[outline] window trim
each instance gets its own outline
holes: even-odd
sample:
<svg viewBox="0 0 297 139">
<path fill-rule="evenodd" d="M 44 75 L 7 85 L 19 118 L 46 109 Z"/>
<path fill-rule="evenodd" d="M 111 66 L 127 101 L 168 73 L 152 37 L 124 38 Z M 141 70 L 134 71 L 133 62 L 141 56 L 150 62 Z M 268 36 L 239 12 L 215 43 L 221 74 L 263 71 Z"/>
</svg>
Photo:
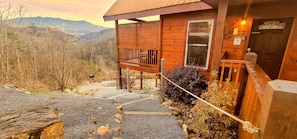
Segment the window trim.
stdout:
<svg viewBox="0 0 297 139">
<path fill-rule="evenodd" d="M 187 24 L 186 38 L 186 42 L 185 47 L 186 45 L 185 53 L 184 62 L 184 66 L 187 67 L 199 68 L 202 69 L 207 70 L 209 65 L 210 53 L 211 49 L 212 39 L 214 24 L 214 19 L 206 19 L 202 20 L 189 20 Z M 191 23 L 196 23 L 199 22 L 211 22 L 211 24 L 212 24 L 209 32 L 209 36 L 208 47 L 206 61 L 205 67 L 203 66 L 193 66 L 187 65 L 187 60 L 188 50 L 189 28 Z"/>
</svg>

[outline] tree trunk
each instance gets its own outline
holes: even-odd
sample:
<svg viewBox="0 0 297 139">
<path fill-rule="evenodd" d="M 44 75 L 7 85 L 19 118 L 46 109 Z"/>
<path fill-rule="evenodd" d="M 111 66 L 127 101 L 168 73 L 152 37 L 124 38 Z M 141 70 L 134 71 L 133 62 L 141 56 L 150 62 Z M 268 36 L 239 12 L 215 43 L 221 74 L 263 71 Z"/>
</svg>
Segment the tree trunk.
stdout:
<svg viewBox="0 0 297 139">
<path fill-rule="evenodd" d="M 6 65 L 5 69 L 6 81 L 8 84 L 10 81 L 10 72 L 9 57 L 9 49 L 7 41 L 7 28 L 5 28 L 4 34 L 5 32 L 4 36 L 4 40 L 5 54 L 5 67 Z"/>
<path fill-rule="evenodd" d="M 7 139 L 11 138 L 16 139 L 37 139 L 41 138 L 48 139 L 54 138 L 55 139 L 63 139 L 64 137 L 63 123 L 60 117 L 59 117 L 57 109 L 52 109 L 49 107 L 38 105 L 35 105 L 31 106 L 27 106 L 20 109 L 11 111 L 4 114 L 4 115 L 0 116 L 0 138 L 3 139 Z"/>
</svg>

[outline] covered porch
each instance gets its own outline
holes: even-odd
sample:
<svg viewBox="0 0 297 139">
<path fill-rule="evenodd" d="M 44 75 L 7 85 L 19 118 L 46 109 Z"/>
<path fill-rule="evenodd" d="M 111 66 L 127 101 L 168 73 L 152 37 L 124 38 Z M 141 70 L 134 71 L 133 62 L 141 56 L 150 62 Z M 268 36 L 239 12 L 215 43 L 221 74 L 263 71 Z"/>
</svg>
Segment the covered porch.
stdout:
<svg viewBox="0 0 297 139">
<path fill-rule="evenodd" d="M 239 128 L 239 138 L 263 138 L 271 136 L 275 133 L 289 137 L 293 137 L 296 133 L 286 132 L 288 127 L 280 125 L 279 129 L 273 128 L 274 132 L 267 127 L 265 127 L 267 119 L 275 125 L 273 117 L 287 124 L 290 128 L 295 126 L 290 123 L 283 121 L 282 111 L 277 110 L 275 115 L 281 118 L 274 117 L 267 109 L 267 100 L 270 96 L 264 98 L 265 94 L 273 92 L 265 89 L 271 80 L 270 75 L 274 79 L 297 81 L 297 56 L 296 58 L 297 50 L 297 24 L 296 20 L 297 16 L 297 3 L 293 0 L 209 0 L 193 1 L 189 0 L 182 3 L 177 0 L 174 4 L 169 2 L 147 1 L 132 2 L 130 6 L 126 7 L 128 11 L 113 11 L 123 4 L 121 0 L 119 0 L 106 15 L 104 20 L 115 20 L 117 30 L 118 48 L 118 57 L 119 73 L 121 77 L 121 68 L 129 68 L 141 71 L 156 73 L 160 73 L 160 58 L 166 58 L 165 70 L 167 71 L 173 68 L 177 65 L 187 66 L 187 55 L 191 44 L 197 51 L 201 48 L 208 48 L 206 56 L 202 58 L 205 62 L 193 68 L 204 66 L 200 70 L 207 75 L 212 70 L 221 71 L 220 78 L 220 82 L 223 82 L 224 78 L 231 78 L 234 84 L 234 88 L 239 90 L 237 112 L 240 118 L 250 121 L 255 125 L 261 129 L 259 134 L 251 134 Z M 246 58 L 247 48 L 252 48 L 252 51 L 256 53 L 262 51 L 262 41 L 273 45 L 265 50 L 270 54 L 264 57 L 268 58 L 263 62 L 263 56 L 258 55 L 258 62 L 253 59 Z M 202 36 L 209 39 L 204 45 L 197 44 L 195 39 L 193 44 L 189 43 L 189 39 L 191 35 L 195 37 Z M 206 24 L 214 28 L 213 31 L 204 27 L 202 32 L 198 29 L 191 33 L 191 23 L 198 25 Z M 152 15 L 160 15 L 159 21 L 151 22 L 140 20 L 138 18 Z M 269 57 L 273 57 L 275 52 L 280 52 L 278 44 L 283 44 L 282 54 L 276 62 L 270 60 Z M 135 21 L 138 23 L 126 24 L 117 24 L 120 19 L 126 19 Z M 272 74 L 267 71 L 276 63 L 280 64 L 275 74 Z M 267 23 L 273 23 L 278 28 L 263 27 L 258 27 Z M 287 106 L 286 101 L 279 102 L 275 101 L 277 106 Z M 288 99 L 288 106 L 293 104 L 293 99 Z M 292 115 L 288 107 L 284 107 L 283 111 L 289 112 Z M 140 2 L 144 2 L 143 7 L 138 7 Z M 270 39 L 264 41 L 260 37 L 266 37 Z M 296 122 L 296 118 L 292 118 L 291 121 Z M 286 25 L 282 27 L 279 27 L 281 23 Z M 153 34 L 146 34 L 152 30 Z M 285 81 L 285 84 L 293 83 Z M 269 113 L 271 117 L 266 116 Z"/>
<path fill-rule="evenodd" d="M 152 22 L 141 22 L 126 24 L 117 24 L 117 44 L 118 66 L 120 68 L 125 68 L 129 67 L 131 69 L 143 72 L 158 73 L 160 64 L 159 60 L 160 56 L 160 43 L 159 30 L 160 22 L 156 21 Z"/>
</svg>

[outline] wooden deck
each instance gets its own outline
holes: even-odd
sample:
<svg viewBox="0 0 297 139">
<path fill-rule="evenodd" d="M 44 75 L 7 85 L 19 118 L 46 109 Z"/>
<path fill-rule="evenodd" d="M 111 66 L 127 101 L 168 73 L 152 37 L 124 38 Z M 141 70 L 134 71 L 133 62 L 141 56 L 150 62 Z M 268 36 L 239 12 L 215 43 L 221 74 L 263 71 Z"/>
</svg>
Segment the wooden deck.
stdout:
<svg viewBox="0 0 297 139">
<path fill-rule="evenodd" d="M 139 49 L 121 48 L 119 48 L 119 62 L 118 66 L 121 68 L 125 68 L 130 67 L 130 69 L 136 70 L 139 71 L 153 73 L 158 73 L 159 71 L 159 67 L 158 69 L 159 64 L 158 55 L 158 50 L 152 50 L 154 49 L 149 50 Z"/>
</svg>

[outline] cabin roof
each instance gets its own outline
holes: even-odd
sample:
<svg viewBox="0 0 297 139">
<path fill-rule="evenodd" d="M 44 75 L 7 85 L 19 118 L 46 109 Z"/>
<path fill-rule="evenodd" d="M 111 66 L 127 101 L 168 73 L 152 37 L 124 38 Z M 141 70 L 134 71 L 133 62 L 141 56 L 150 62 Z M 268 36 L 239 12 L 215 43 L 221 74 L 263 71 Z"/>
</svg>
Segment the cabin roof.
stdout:
<svg viewBox="0 0 297 139">
<path fill-rule="evenodd" d="M 124 19 L 133 19 L 150 16 L 158 15 L 162 15 L 178 13 L 194 11 L 202 10 L 213 9 L 217 8 L 219 0 L 117 0 L 112 6 L 105 14 L 103 17 L 105 21 L 117 20 Z M 261 3 L 275 1 L 295 1 L 293 0 L 229 0 L 229 6 L 241 5 L 257 3 Z"/>
<path fill-rule="evenodd" d="M 202 0 L 117 0 L 112 6 L 106 13 L 103 17 L 105 21 L 115 20 L 122 19 L 133 19 L 143 17 L 156 15 L 160 15 L 176 13 L 193 11 L 200 10 L 204 10 L 214 8 L 209 4 L 207 3 Z M 210 1 L 212 0 L 207 0 Z"/>
</svg>

